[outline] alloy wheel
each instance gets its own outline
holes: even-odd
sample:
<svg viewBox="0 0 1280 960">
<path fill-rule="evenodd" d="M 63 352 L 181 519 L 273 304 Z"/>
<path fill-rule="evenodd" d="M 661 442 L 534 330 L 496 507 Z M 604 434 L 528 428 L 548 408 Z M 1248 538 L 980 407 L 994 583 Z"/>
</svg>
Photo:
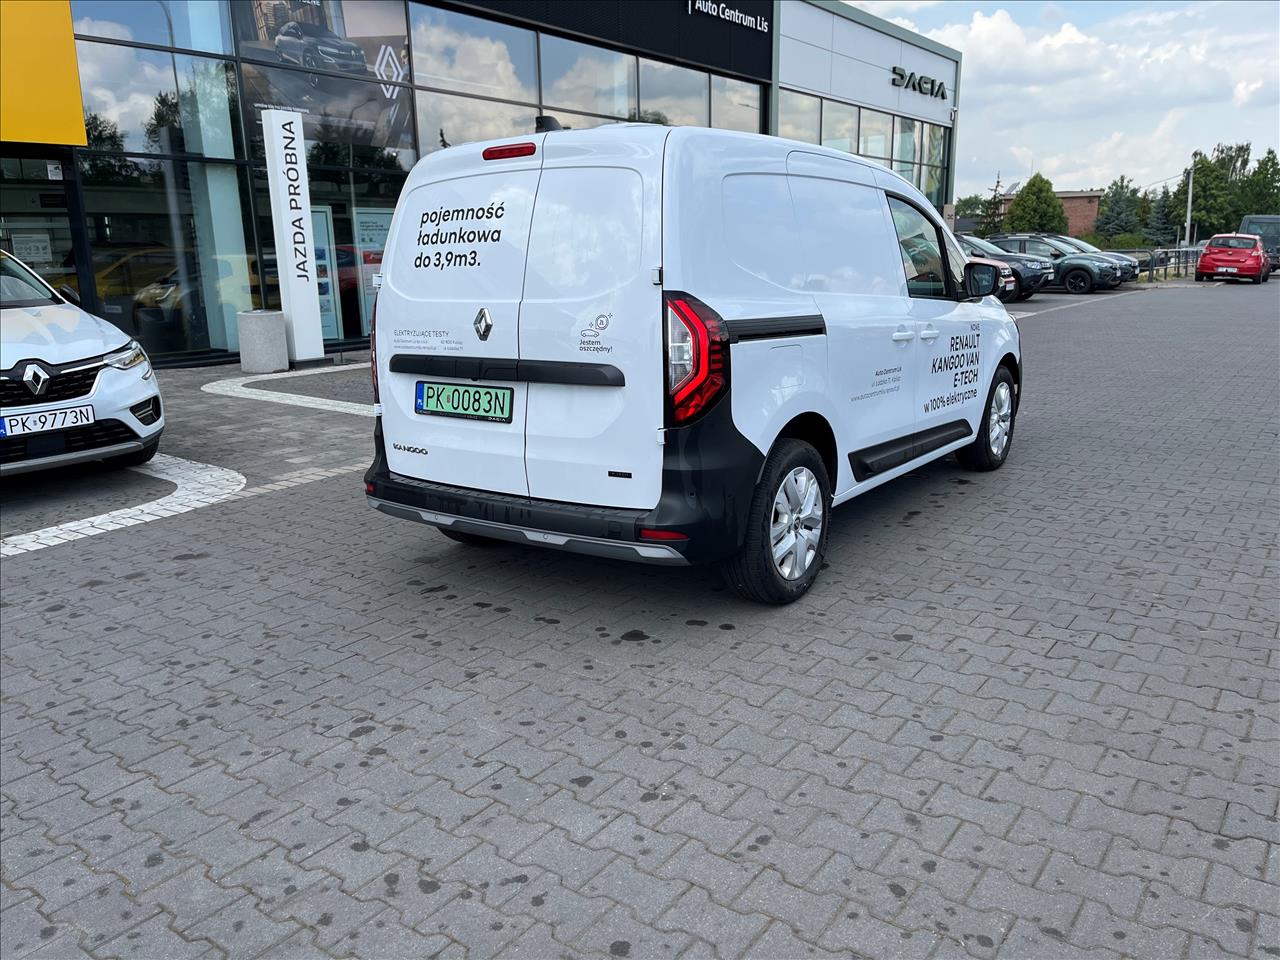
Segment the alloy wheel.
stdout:
<svg viewBox="0 0 1280 960">
<path fill-rule="evenodd" d="M 1012 413 L 1012 392 L 1009 384 L 1001 381 L 995 388 L 990 407 L 988 425 L 988 441 L 990 450 L 993 456 L 998 459 L 1002 458 L 1010 440 Z"/>
<path fill-rule="evenodd" d="M 796 467 L 785 476 L 775 496 L 770 532 L 772 556 L 776 568 L 785 580 L 795 580 L 804 575 L 816 558 L 821 541 L 824 510 L 822 491 L 816 476 L 807 467 Z"/>
</svg>

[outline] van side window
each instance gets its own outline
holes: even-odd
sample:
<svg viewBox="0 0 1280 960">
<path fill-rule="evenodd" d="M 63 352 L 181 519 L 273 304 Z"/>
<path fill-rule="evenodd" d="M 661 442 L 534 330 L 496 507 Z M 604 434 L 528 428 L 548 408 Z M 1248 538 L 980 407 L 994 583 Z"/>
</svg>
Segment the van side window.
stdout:
<svg viewBox="0 0 1280 960">
<path fill-rule="evenodd" d="M 908 295 L 913 297 L 944 298 L 948 296 L 947 269 L 943 254 L 943 242 L 939 229 L 913 206 L 893 196 L 887 196 L 888 201 L 906 275 Z"/>
<path fill-rule="evenodd" d="M 794 289 L 841 294 L 882 295 L 901 295 L 901 284 L 897 277 L 893 240 L 885 223 L 880 191 L 872 186 L 825 178 L 789 175 L 791 194 L 802 243 L 802 282 Z"/>
</svg>

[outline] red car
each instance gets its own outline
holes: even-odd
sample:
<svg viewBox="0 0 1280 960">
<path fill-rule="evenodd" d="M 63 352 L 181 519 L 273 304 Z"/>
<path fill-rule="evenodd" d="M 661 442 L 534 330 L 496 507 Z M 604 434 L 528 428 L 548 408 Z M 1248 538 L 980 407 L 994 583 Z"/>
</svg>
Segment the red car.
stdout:
<svg viewBox="0 0 1280 960">
<path fill-rule="evenodd" d="M 1269 278 L 1271 270 L 1268 255 L 1259 236 L 1248 234 L 1231 233 L 1214 235 L 1208 242 L 1196 266 L 1195 279 L 1198 283 L 1209 277 L 1240 279 L 1249 279 L 1254 283 L 1265 283 Z"/>
</svg>

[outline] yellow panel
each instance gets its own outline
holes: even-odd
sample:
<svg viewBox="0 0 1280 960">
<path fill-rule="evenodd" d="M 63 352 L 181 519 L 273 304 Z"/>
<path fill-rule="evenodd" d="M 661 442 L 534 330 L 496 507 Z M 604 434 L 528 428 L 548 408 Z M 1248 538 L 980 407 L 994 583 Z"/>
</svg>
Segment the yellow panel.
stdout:
<svg viewBox="0 0 1280 960">
<path fill-rule="evenodd" d="M 69 0 L 0 0 L 0 140 L 6 141 L 74 145 L 85 145 L 86 139 L 81 93 Z"/>
</svg>

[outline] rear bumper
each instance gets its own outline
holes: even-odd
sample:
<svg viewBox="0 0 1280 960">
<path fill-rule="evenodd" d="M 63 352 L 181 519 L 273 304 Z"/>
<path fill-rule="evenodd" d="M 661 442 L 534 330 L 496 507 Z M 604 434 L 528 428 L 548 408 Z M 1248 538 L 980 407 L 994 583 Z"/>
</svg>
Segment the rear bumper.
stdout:
<svg viewBox="0 0 1280 960">
<path fill-rule="evenodd" d="M 373 481 L 377 494 L 366 496 L 371 507 L 387 515 L 456 531 L 522 544 L 547 547 L 594 556 L 659 564 L 684 565 L 689 562 L 678 550 L 664 544 L 622 538 L 623 531 L 634 534 L 635 524 L 628 511 L 613 511 L 614 516 L 601 515 L 590 517 L 574 513 L 570 505 L 448 488 L 442 488 L 393 475 L 381 482 Z M 415 500 L 445 508 L 415 505 Z"/>
<path fill-rule="evenodd" d="M 734 553 L 743 542 L 751 499 L 764 464 L 764 455 L 733 427 L 730 399 L 726 396 L 696 424 L 666 431 L 661 495 L 654 509 L 626 509 L 574 504 L 451 486 L 392 473 L 387 465 L 381 420 L 375 426 L 375 460 L 364 476 L 369 505 L 388 515 L 481 536 L 595 556 L 669 565 L 698 564 L 718 561 Z M 677 532 L 686 538 L 677 540 L 641 539 L 640 530 Z"/>
<path fill-rule="evenodd" d="M 1197 264 L 1197 272 L 1204 275 L 1228 278 L 1235 277 L 1241 277 L 1252 278 L 1261 275 L 1264 271 L 1264 261 L 1256 260 L 1249 262 L 1245 262 Z M 1218 273 L 1219 267 L 1230 267 L 1235 268 L 1236 273 Z"/>
</svg>

